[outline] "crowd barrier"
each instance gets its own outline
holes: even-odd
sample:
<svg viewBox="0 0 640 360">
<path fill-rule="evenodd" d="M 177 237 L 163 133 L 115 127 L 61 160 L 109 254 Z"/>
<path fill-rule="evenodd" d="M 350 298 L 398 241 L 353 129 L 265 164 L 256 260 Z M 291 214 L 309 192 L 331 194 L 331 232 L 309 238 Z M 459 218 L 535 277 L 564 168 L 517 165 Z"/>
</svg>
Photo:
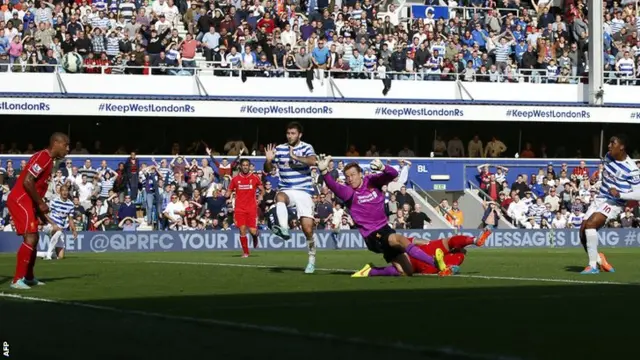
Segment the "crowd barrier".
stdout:
<svg viewBox="0 0 640 360">
<path fill-rule="evenodd" d="M 66 234 L 67 251 L 100 253 L 111 252 L 155 252 L 178 251 L 205 251 L 209 250 L 222 251 L 240 251 L 239 235 L 237 231 L 194 231 L 176 232 L 172 231 L 126 232 L 114 231 L 116 232 L 80 232 L 75 240 L 71 234 Z M 546 248 L 550 247 L 571 248 L 581 247 L 577 229 L 550 230 L 496 229 L 485 244 L 485 248 Z M 367 248 L 363 239 L 356 230 L 342 231 L 337 234 L 325 230 L 316 232 L 318 249 L 339 250 L 356 250 Z M 259 251 L 294 250 L 303 250 L 307 248 L 305 235 L 298 231 L 292 231 L 292 239 L 285 241 L 268 232 L 260 233 Z M 600 245 L 610 247 L 640 247 L 640 229 L 605 229 L 599 232 Z M 418 230 L 403 230 L 399 232 L 409 237 L 415 237 L 423 239 L 436 239 L 449 237 L 455 234 L 452 230 L 442 229 Z M 0 252 L 16 252 L 22 239 L 14 233 L 0 231 Z M 47 234 L 41 234 L 39 250 L 46 250 L 46 245 L 49 238 Z M 481 230 L 463 230 L 462 234 L 478 236 Z"/>
<path fill-rule="evenodd" d="M 406 158 L 412 162 L 409 172 L 409 179 L 425 190 L 463 191 L 469 182 L 478 183 L 478 174 L 477 165 L 490 164 L 490 171 L 495 173 L 495 166 L 500 165 L 508 168 L 507 179 L 510 184 L 516 180 L 518 174 L 537 174 L 540 168 L 546 170 L 548 163 L 553 163 L 555 171 L 559 174 L 561 163 L 567 163 L 569 170 L 568 177 L 573 169 L 579 165 L 580 160 L 574 159 L 506 159 L 454 158 Z M 103 159 L 107 161 L 107 166 L 113 169 L 117 169 L 118 163 L 126 161 L 127 155 L 71 155 L 67 158 L 73 159 L 74 165 L 80 167 L 84 165 L 84 160 L 91 159 L 93 167 L 98 167 Z M 355 162 L 365 169 L 368 169 L 371 158 L 360 158 L 334 157 L 335 161 Z M 4 165 L 7 160 L 13 160 L 16 167 L 21 160 L 28 160 L 28 155 L 0 155 L 0 159 Z M 249 157 L 257 169 L 262 169 L 265 157 Z M 586 160 L 590 173 L 593 173 L 601 162 L 601 160 Z M 139 154 L 138 158 L 141 163 L 152 164 L 152 157 Z M 172 160 L 172 156 L 156 155 L 155 159 L 159 162 L 163 159 Z M 205 156 L 187 156 L 187 160 L 198 159 L 209 158 Z M 391 165 L 398 166 L 398 158 L 391 158 Z M 234 157 L 228 156 L 216 156 L 217 161 L 227 157 L 231 161 Z M 315 148 L 316 152 L 321 153 L 323 149 Z"/>
</svg>

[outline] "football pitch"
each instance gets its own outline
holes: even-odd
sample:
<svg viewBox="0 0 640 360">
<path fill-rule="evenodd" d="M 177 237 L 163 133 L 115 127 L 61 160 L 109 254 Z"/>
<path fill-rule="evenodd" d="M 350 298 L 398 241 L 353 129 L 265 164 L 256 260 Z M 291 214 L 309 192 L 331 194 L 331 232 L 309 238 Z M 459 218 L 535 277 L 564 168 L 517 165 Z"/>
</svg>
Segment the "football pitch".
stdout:
<svg viewBox="0 0 640 360">
<path fill-rule="evenodd" d="M 352 279 L 349 275 L 369 261 L 381 265 L 381 257 L 365 251 L 319 251 L 316 274 L 306 275 L 302 270 L 306 260 L 306 252 L 256 252 L 246 260 L 231 252 L 134 253 L 72 254 L 63 261 L 38 262 L 35 274 L 48 284 L 24 292 L 8 289 L 15 262 L 14 254 L 0 254 L 0 342 L 8 342 L 11 359 L 197 359 L 344 359 L 606 359 L 627 358 L 632 353 L 640 320 L 638 301 L 640 297 L 640 249 L 604 249 L 609 261 L 616 267 L 616 274 L 579 275 L 587 257 L 581 249 L 504 250 L 470 249 L 460 275 L 444 278 L 430 276 Z"/>
</svg>

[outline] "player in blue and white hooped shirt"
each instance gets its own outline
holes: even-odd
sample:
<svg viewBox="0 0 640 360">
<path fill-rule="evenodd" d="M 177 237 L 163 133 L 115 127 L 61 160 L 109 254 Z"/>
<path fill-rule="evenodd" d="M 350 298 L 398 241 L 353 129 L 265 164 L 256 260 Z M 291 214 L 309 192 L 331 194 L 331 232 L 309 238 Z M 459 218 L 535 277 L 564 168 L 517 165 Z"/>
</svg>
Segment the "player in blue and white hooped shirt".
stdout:
<svg viewBox="0 0 640 360">
<path fill-rule="evenodd" d="M 276 211 L 278 216 L 279 224 L 273 228 L 275 234 L 286 240 L 290 239 L 287 206 L 296 208 L 297 216 L 307 240 L 309 261 L 304 273 L 313 273 L 315 269 L 316 243 L 313 236 L 314 220 L 314 204 L 312 198 L 314 190 L 311 174 L 311 167 L 317 165 L 317 157 L 313 147 L 309 144 L 301 141 L 303 130 L 302 125 L 296 122 L 291 122 L 286 128 L 287 143 L 276 146 L 268 145 L 265 152 L 266 158 L 264 169 L 265 173 L 270 173 L 273 167 L 277 167 L 280 176 L 279 191 L 276 197 Z"/>
<path fill-rule="evenodd" d="M 602 253 L 598 253 L 598 239 L 597 230 L 603 227 L 608 220 L 616 219 L 623 210 L 627 200 L 640 200 L 640 170 L 634 161 L 627 154 L 628 139 L 624 134 L 611 137 L 608 147 L 609 151 L 603 160 L 602 182 L 599 191 L 585 215 L 580 231 L 580 239 L 588 255 L 589 264 L 581 274 L 596 274 L 602 271 L 611 272 L 615 271 Z"/>
<path fill-rule="evenodd" d="M 59 197 L 55 198 L 49 205 L 51 210 L 47 217 L 57 226 L 47 225 L 42 229 L 46 232 L 49 232 L 50 238 L 47 252 L 38 252 L 36 256 L 49 260 L 53 259 L 54 251 L 57 259 L 62 259 L 64 255 L 65 242 L 63 236 L 63 231 L 71 229 L 74 238 L 77 238 L 77 233 L 73 220 L 74 208 L 74 204 L 69 197 L 69 187 L 64 185 L 59 188 Z"/>
</svg>

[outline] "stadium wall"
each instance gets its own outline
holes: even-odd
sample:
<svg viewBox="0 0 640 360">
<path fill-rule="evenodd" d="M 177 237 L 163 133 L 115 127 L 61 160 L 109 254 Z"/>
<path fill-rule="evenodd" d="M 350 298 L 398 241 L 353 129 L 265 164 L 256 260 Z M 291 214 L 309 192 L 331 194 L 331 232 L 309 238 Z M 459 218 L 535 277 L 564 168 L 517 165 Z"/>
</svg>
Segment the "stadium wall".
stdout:
<svg viewBox="0 0 640 360">
<path fill-rule="evenodd" d="M 425 190 L 464 191 L 469 181 L 478 184 L 478 175 L 477 166 L 483 164 L 498 165 L 508 167 L 507 181 L 512 184 L 516 179 L 518 174 L 537 174 L 540 168 L 546 169 L 547 165 L 552 162 L 558 172 L 562 163 L 567 163 L 570 171 L 579 165 L 580 160 L 574 159 L 502 159 L 452 158 L 408 158 L 412 163 L 409 173 L 409 179 Z M 116 169 L 119 163 L 126 160 L 128 156 L 118 155 L 70 155 L 69 158 L 73 159 L 75 166 L 81 167 L 86 159 L 91 159 L 93 168 L 99 166 L 102 160 L 106 160 L 109 168 Z M 358 158 L 336 157 L 335 161 L 354 162 L 359 163 L 364 169 L 368 169 L 371 158 Z M 8 160 L 13 160 L 15 168 L 21 160 L 28 160 L 28 155 L 0 155 L 3 165 Z M 248 157 L 255 165 L 257 169 L 262 169 L 265 157 Z M 596 170 L 601 161 L 592 159 L 586 161 L 591 174 Z M 152 157 L 144 155 L 137 156 L 141 163 L 152 164 Z M 159 162 L 162 158 L 170 160 L 174 157 L 158 155 L 154 158 Z M 194 158 L 199 160 L 208 157 L 204 156 L 188 156 L 189 161 Z M 399 158 L 392 158 L 392 165 L 397 166 Z M 215 156 L 219 160 L 226 156 Z"/>
<path fill-rule="evenodd" d="M 324 82 L 316 81 L 314 92 L 309 92 L 304 81 L 292 78 L 253 78 L 245 84 L 237 77 L 201 76 L 146 76 L 40 73 L 6 73 L 0 96 L 0 114 L 107 116 L 250 118 L 257 117 L 359 119 L 432 120 L 550 122 L 580 122 L 637 123 L 640 118 L 637 101 L 640 89 L 624 86 L 603 85 L 604 107 L 588 107 L 588 86 L 583 84 L 500 83 L 428 81 L 396 81 L 387 97 L 382 95 L 382 81 L 374 80 L 332 79 Z M 99 87 L 91 86 L 97 81 L 101 82 Z"/>
<path fill-rule="evenodd" d="M 425 100 L 443 100 L 447 101 L 466 100 L 494 102 L 498 101 L 520 103 L 549 103 L 584 104 L 588 102 L 588 86 L 584 84 L 566 84 L 556 85 L 529 83 L 505 83 L 459 82 L 396 81 L 391 92 L 386 97 L 381 94 L 382 82 L 376 79 L 368 80 L 338 79 L 323 82 L 315 81 L 314 93 L 309 92 L 305 82 L 295 78 L 252 78 L 245 84 L 238 77 L 202 76 L 144 76 L 42 73 L 6 73 L 2 93 L 41 94 L 59 94 L 155 96 L 196 96 L 223 97 L 228 99 L 252 97 L 276 100 L 280 98 L 300 98 L 302 94 L 306 100 L 320 100 L 337 97 L 346 99 Z M 610 104 L 636 104 L 640 90 L 623 86 L 604 85 L 604 102 Z M 100 83 L 99 87 L 92 86 L 98 77 Z M 364 86 L 367 81 L 378 86 Z M 272 89 L 278 89 L 276 95 Z"/>
<path fill-rule="evenodd" d="M 66 249 L 70 252 L 100 253 L 109 252 L 155 252 L 178 251 L 240 251 L 239 234 L 235 231 L 218 231 L 158 232 L 154 231 L 144 232 L 119 232 L 80 232 L 76 240 L 71 234 L 66 234 Z M 551 247 L 568 248 L 581 248 L 577 229 L 559 230 L 496 229 L 485 244 L 484 248 L 547 248 Z M 332 250 L 357 250 L 366 248 L 362 238 L 356 230 L 342 231 L 335 237 L 331 231 L 316 231 L 318 248 Z M 599 232 L 600 245 L 606 247 L 640 247 L 640 229 L 604 229 Z M 292 231 L 292 239 L 285 241 L 268 232 L 263 232 L 260 236 L 259 251 L 307 250 L 306 239 L 300 231 Z M 424 239 L 437 239 L 451 236 L 456 233 L 451 229 L 399 230 L 406 236 Z M 14 233 L 2 232 L 0 236 L 0 252 L 16 252 L 22 240 Z M 49 237 L 42 233 L 38 249 L 45 251 Z M 481 230 L 466 230 L 461 233 L 477 236 Z"/>
</svg>

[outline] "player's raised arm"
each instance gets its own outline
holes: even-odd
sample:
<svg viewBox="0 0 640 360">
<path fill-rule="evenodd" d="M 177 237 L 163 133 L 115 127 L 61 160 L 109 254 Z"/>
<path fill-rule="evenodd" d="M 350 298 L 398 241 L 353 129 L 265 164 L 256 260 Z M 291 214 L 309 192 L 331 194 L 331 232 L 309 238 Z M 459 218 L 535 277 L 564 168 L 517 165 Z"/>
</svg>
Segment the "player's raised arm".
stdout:
<svg viewBox="0 0 640 360">
<path fill-rule="evenodd" d="M 299 156 L 295 154 L 293 146 L 289 146 L 289 150 L 290 158 L 294 160 L 302 163 L 308 166 L 316 166 L 318 161 L 317 157 L 313 148 L 309 145 L 303 154 Z"/>
<path fill-rule="evenodd" d="M 328 188 L 339 198 L 344 201 L 349 201 L 352 197 L 354 193 L 353 189 L 347 186 L 339 184 L 333 178 L 330 174 L 328 170 L 328 165 L 331 160 L 331 156 L 320 155 L 320 159 L 317 163 L 318 169 L 320 170 L 324 180 Z"/>
<path fill-rule="evenodd" d="M 275 145 L 271 144 L 268 144 L 265 149 L 265 156 L 266 160 L 263 166 L 264 171 L 268 174 L 272 171 L 273 167 L 273 163 L 275 159 L 276 154 Z"/>
<path fill-rule="evenodd" d="M 379 188 L 390 183 L 397 177 L 399 173 L 396 169 L 389 165 L 385 165 L 378 159 L 374 159 L 370 164 L 371 170 L 376 171 L 382 171 L 380 172 L 369 176 L 369 182 L 373 185 Z"/>
</svg>

